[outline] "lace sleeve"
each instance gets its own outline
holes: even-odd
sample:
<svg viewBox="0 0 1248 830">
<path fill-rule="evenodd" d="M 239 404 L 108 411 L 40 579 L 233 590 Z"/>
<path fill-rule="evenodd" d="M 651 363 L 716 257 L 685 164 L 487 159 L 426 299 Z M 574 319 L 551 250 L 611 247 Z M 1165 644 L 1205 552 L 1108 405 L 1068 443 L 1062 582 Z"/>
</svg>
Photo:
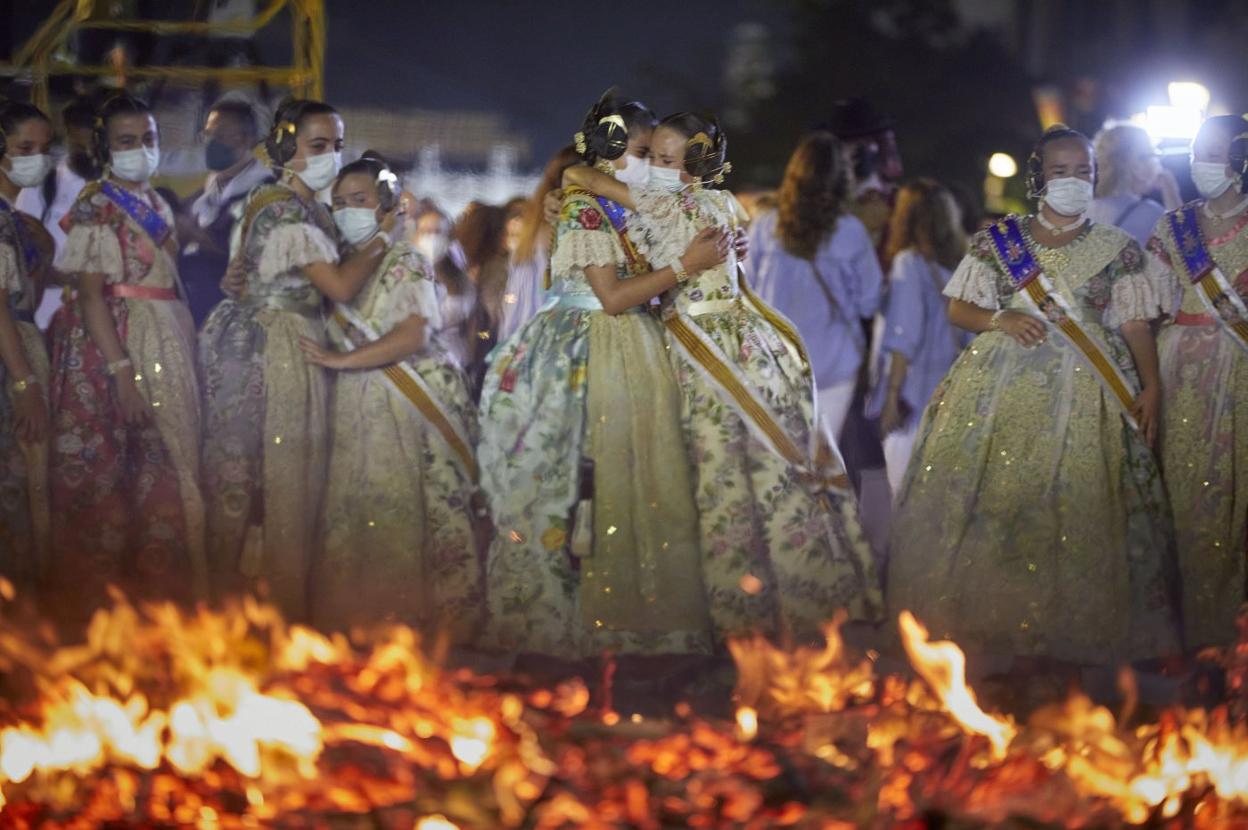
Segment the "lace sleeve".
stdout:
<svg viewBox="0 0 1248 830">
<path fill-rule="evenodd" d="M 552 273 L 561 275 L 593 266 L 612 266 L 620 259 L 622 252 L 618 251 L 608 221 L 595 203 L 580 195 L 566 197 L 561 209 L 555 235 L 555 242 L 551 262 Z"/>
<path fill-rule="evenodd" d="M 943 290 L 944 297 L 964 301 L 985 309 L 994 311 L 1000 308 L 1000 299 L 997 288 L 997 275 L 993 267 L 972 253 L 963 258 Z"/>
<path fill-rule="evenodd" d="M 257 266 L 257 277 L 263 281 L 272 280 L 288 272 L 313 263 L 337 263 L 338 259 L 336 246 L 323 231 L 313 225 L 305 223 L 279 225 L 271 230 L 266 239 Z"/>
<path fill-rule="evenodd" d="M 630 222 L 630 236 L 655 271 L 669 266 L 679 271 L 678 259 L 685 252 L 687 241 L 679 231 L 685 220 L 684 213 L 688 208 L 684 201 L 689 197 L 688 192 L 674 193 L 658 188 L 648 187 L 630 187 L 630 194 L 637 210 Z"/>
<path fill-rule="evenodd" d="M 15 295 L 21 292 L 22 288 L 18 260 L 18 253 L 16 247 L 10 244 L 0 244 L 0 289 Z"/>
<path fill-rule="evenodd" d="M 1173 297 L 1177 289 L 1172 270 L 1166 267 L 1154 256 L 1144 254 L 1133 239 L 1110 265 L 1112 284 L 1111 297 L 1102 319 L 1103 325 L 1109 328 L 1117 328 L 1127 321 L 1150 321 L 1168 312 L 1172 300 L 1167 301 L 1166 297 Z"/>
<path fill-rule="evenodd" d="M 125 273 L 123 256 L 117 236 L 110 226 L 103 224 L 72 224 L 56 260 L 56 268 L 64 273 L 89 274 L 104 273 L 108 284 L 122 282 Z"/>
<path fill-rule="evenodd" d="M 436 283 L 424 276 L 418 255 L 412 252 L 396 260 L 386 278 L 393 282 L 386 295 L 383 308 L 379 309 L 377 322 L 382 332 L 389 332 L 400 322 L 414 315 L 426 318 L 428 331 L 437 331 L 443 326 Z"/>
</svg>

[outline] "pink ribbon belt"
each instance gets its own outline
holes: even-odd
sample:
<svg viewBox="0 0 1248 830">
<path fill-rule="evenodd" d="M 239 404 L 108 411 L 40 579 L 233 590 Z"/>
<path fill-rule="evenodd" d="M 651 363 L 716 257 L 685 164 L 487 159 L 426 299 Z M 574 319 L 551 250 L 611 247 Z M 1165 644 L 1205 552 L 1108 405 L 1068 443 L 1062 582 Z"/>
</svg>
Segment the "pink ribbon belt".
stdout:
<svg viewBox="0 0 1248 830">
<path fill-rule="evenodd" d="M 160 288 L 145 286 L 125 284 L 111 284 L 104 287 L 104 296 L 109 297 L 127 298 L 151 300 L 174 300 L 178 299 L 177 291 L 172 288 Z"/>
<path fill-rule="evenodd" d="M 1195 314 L 1179 311 L 1175 318 L 1175 324 L 1183 326 L 1210 326 L 1217 325 L 1217 321 L 1212 315 L 1205 313 Z"/>
</svg>

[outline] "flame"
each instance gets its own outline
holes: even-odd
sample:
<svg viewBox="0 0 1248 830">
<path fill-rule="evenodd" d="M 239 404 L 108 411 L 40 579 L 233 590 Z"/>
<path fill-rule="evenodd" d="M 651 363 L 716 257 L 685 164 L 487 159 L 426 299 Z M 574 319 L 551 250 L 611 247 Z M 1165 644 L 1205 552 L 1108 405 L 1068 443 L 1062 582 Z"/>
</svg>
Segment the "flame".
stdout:
<svg viewBox="0 0 1248 830">
<path fill-rule="evenodd" d="M 758 732 L 758 714 L 756 710 L 748 706 L 742 706 L 737 709 L 736 714 L 736 721 L 738 730 L 738 734 L 743 741 L 752 741 Z"/>
<path fill-rule="evenodd" d="M 969 732 L 988 738 L 996 757 L 1003 757 L 1017 732 L 1013 723 L 1007 720 L 990 716 L 979 707 L 974 693 L 965 682 L 965 655 L 954 643 L 945 641 L 929 642 L 927 630 L 906 610 L 899 615 L 899 624 L 905 649 L 915 670 L 928 684 L 939 699 L 943 707 Z"/>
</svg>

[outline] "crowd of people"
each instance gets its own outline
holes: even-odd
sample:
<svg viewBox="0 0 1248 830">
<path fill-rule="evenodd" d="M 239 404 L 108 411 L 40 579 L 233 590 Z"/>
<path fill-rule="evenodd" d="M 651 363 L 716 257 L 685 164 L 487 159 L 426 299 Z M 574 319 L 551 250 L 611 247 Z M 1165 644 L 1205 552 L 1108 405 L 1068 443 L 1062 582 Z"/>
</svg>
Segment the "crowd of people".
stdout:
<svg viewBox="0 0 1248 830">
<path fill-rule="evenodd" d="M 1123 125 L 1091 139 L 1060 125 L 1043 133 L 1025 169 L 1034 212 L 979 223 L 952 188 L 928 177 L 904 181 L 891 122 L 862 100 L 848 101 L 794 149 L 777 192 L 737 200 L 728 188 L 728 136 L 713 114 L 687 111 L 659 118 L 643 103 L 609 92 L 593 105 L 570 145 L 551 157 L 535 193 L 503 205 L 473 204 L 456 220 L 403 187 L 388 162 L 370 153 L 343 166 L 344 119 L 322 101 L 287 101 L 268 125 L 237 98 L 216 103 L 204 126 L 207 180 L 184 204 L 151 187 L 160 159 L 159 127 L 149 106 L 127 93 L 63 110 L 64 157 L 51 174 L 52 119 L 28 103 L 4 102 L 0 116 L 0 567 L 64 615 L 91 609 L 111 583 L 139 597 L 191 601 L 263 588 L 288 615 L 327 628 L 396 621 L 442 630 L 472 648 L 577 661 L 606 652 L 643 659 L 714 654 L 738 632 L 810 640 L 839 608 L 867 628 L 904 609 L 975 651 L 1033 665 L 1073 666 L 1176 658 L 1231 639 L 1248 574 L 1248 426 L 1237 401 L 1248 380 L 1248 122 L 1210 117 L 1192 145 L 1192 176 L 1202 198 L 1185 206 L 1143 132 Z M 887 471 L 889 539 L 874 544 L 858 496 L 869 468 Z"/>
</svg>

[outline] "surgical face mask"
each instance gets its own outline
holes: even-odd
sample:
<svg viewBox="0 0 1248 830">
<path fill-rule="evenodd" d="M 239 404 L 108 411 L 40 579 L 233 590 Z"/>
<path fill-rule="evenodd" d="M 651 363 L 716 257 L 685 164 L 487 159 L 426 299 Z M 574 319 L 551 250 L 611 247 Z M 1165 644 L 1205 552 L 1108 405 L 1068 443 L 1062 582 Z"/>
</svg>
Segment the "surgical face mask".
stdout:
<svg viewBox="0 0 1248 830">
<path fill-rule="evenodd" d="M 379 225 L 375 208 L 355 207 L 346 207 L 334 210 L 334 217 L 335 223 L 346 241 L 353 246 L 358 245 L 371 237 L 377 232 Z"/>
<path fill-rule="evenodd" d="M 1064 177 L 1049 181 L 1045 186 L 1044 201 L 1057 213 L 1066 216 L 1079 216 L 1085 213 L 1091 204 L 1095 192 L 1092 182 L 1076 177 Z"/>
<path fill-rule="evenodd" d="M 446 254 L 449 248 L 449 239 L 441 234 L 433 233 L 428 233 L 415 240 L 415 248 L 423 255 L 430 266 L 436 265 Z"/>
<path fill-rule="evenodd" d="M 212 171 L 220 171 L 225 170 L 234 165 L 237 160 L 235 150 L 228 145 L 216 139 L 210 139 L 205 148 L 205 162 L 208 169 Z"/>
<path fill-rule="evenodd" d="M 647 184 L 650 178 L 650 166 L 647 160 L 628 154 L 625 158 L 625 167 L 615 169 L 615 179 L 629 186 L 643 186 Z"/>
<path fill-rule="evenodd" d="M 341 169 L 341 153 L 336 151 L 313 156 L 307 158 L 305 169 L 296 173 L 313 192 L 322 190 L 330 185 Z"/>
<path fill-rule="evenodd" d="M 686 185 L 681 179 L 681 170 L 674 168 L 667 168 L 650 166 L 649 171 L 649 185 L 673 192 L 681 191 Z"/>
<path fill-rule="evenodd" d="M 49 155 L 45 154 L 23 156 L 9 156 L 11 168 L 5 172 L 9 179 L 20 188 L 35 187 L 41 184 L 51 168 L 51 160 Z"/>
<path fill-rule="evenodd" d="M 1225 163 L 1217 162 L 1202 162 L 1192 161 L 1191 166 L 1191 172 L 1193 181 L 1199 193 L 1206 199 L 1214 199 L 1222 195 L 1233 183 L 1233 179 L 1227 175 Z"/>
<path fill-rule="evenodd" d="M 110 157 L 110 165 L 113 173 L 122 180 L 136 182 L 146 182 L 157 170 L 160 160 L 159 146 L 151 147 L 144 147 L 128 150 L 111 152 Z"/>
</svg>

